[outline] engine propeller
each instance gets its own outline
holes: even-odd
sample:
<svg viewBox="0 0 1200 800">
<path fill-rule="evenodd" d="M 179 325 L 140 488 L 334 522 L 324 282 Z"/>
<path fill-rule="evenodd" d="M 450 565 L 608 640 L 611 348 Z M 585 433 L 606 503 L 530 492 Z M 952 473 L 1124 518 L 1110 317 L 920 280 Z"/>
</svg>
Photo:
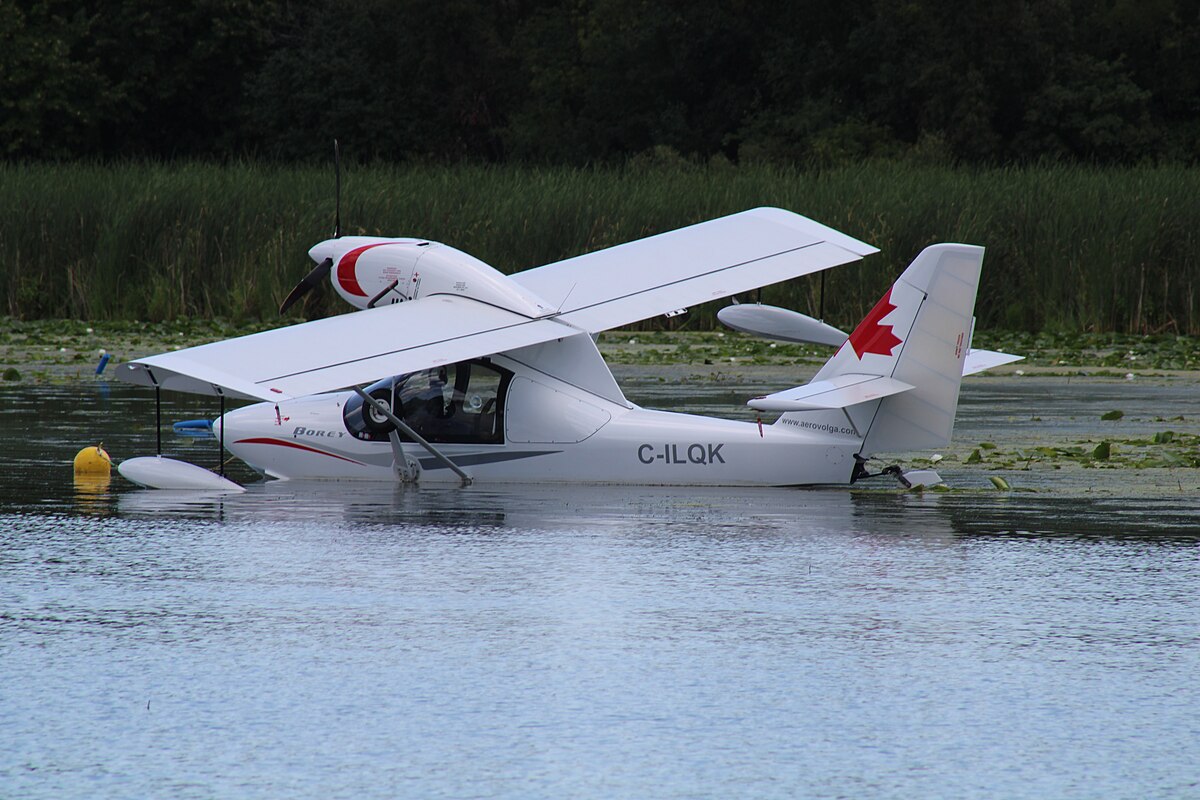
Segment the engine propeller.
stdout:
<svg viewBox="0 0 1200 800">
<path fill-rule="evenodd" d="M 332 269 L 333 263 L 333 258 L 326 258 L 307 274 L 291 291 L 279 308 L 279 314 L 283 315 L 288 309 L 306 293 L 326 279 Z"/>
<path fill-rule="evenodd" d="M 333 258 L 326 258 L 308 273 L 292 290 L 279 307 L 279 312 L 281 316 L 296 302 L 309 291 L 327 278 L 333 265 Z M 334 138 L 335 176 L 335 225 L 333 238 L 340 238 L 341 221 L 340 216 L 340 195 L 341 191 L 340 168 L 340 151 L 338 141 Z"/>
</svg>

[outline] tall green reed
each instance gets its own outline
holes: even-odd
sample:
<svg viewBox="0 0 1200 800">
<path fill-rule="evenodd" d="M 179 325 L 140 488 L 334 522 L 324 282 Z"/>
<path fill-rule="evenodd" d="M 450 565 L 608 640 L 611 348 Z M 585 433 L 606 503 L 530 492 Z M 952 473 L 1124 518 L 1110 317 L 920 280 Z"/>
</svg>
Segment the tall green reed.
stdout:
<svg viewBox="0 0 1200 800">
<path fill-rule="evenodd" d="M 874 162 L 825 172 L 760 166 L 631 165 L 622 169 L 525 168 L 508 166 L 348 166 L 343 179 L 343 234 L 417 235 L 452 244 L 509 273 L 754 206 L 772 205 L 794 210 L 880 247 L 883 253 L 827 274 L 823 312 L 832 323 L 851 327 L 923 246 L 942 240 L 984 244 L 988 249 L 977 314 L 987 328 L 1200 333 L 1195 294 L 1200 285 L 1200 170 L 1168 167 L 1102 168 L 1057 166 L 965 170 Z M 333 171 L 318 167 L 135 163 L 122 165 L 0 165 L 0 283 L 7 299 L 0 313 L 25 318 L 167 319 L 186 316 L 270 319 L 282 297 L 311 267 L 306 248 L 333 233 Z M 765 289 L 762 300 L 817 313 L 820 280 L 812 276 Z M 684 318 L 649 325 L 713 326 L 715 308 L 705 307 Z M 345 310 L 330 291 L 304 308 L 310 316 Z"/>
</svg>

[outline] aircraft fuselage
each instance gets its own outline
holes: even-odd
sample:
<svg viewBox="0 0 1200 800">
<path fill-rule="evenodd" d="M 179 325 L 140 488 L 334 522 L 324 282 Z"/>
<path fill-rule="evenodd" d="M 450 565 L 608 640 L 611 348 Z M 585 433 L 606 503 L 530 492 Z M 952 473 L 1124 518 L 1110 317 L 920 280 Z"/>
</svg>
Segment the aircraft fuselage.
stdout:
<svg viewBox="0 0 1200 800">
<path fill-rule="evenodd" d="M 745 485 L 774 486 L 849 483 L 861 439 L 852 435 L 654 410 L 600 396 L 512 360 L 497 356 L 471 362 L 471 370 L 460 364 L 403 377 L 392 397 L 390 388 L 372 390 L 372 396 L 388 396 L 404 420 L 478 482 L 561 482 L 657 485 Z M 460 477 L 414 441 L 402 442 L 403 465 L 389 437 L 364 425 L 362 401 L 352 391 L 312 396 L 277 404 L 260 403 L 230 412 L 222 419 L 226 449 L 256 469 L 275 478 L 397 480 L 400 472 L 417 464 L 420 483 L 457 482 Z"/>
</svg>

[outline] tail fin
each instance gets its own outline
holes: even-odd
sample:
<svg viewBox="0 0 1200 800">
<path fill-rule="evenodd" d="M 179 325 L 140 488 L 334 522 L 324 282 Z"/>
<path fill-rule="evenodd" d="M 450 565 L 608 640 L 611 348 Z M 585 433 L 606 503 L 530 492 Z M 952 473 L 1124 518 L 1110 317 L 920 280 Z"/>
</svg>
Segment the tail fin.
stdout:
<svg viewBox="0 0 1200 800">
<path fill-rule="evenodd" d="M 982 247 L 958 244 L 940 244 L 923 250 L 807 386 L 754 401 L 751 405 L 778 410 L 793 408 L 779 419 L 785 424 L 830 430 L 837 414 L 845 434 L 852 430 L 863 437 L 862 454 L 927 448 L 948 444 L 953 427 L 984 251 Z"/>
</svg>

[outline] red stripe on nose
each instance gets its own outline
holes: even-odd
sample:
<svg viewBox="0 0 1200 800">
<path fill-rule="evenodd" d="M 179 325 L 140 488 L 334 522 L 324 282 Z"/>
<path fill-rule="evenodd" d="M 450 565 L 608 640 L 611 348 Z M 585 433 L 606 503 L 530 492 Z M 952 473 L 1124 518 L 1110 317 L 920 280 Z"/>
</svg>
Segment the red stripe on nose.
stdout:
<svg viewBox="0 0 1200 800">
<path fill-rule="evenodd" d="M 347 294 L 362 297 L 368 296 L 357 281 L 356 268 L 357 261 L 361 254 L 372 248 L 395 243 L 393 242 L 383 242 L 370 244 L 353 249 L 343 254 L 338 263 L 335 275 L 338 283 Z"/>
</svg>

